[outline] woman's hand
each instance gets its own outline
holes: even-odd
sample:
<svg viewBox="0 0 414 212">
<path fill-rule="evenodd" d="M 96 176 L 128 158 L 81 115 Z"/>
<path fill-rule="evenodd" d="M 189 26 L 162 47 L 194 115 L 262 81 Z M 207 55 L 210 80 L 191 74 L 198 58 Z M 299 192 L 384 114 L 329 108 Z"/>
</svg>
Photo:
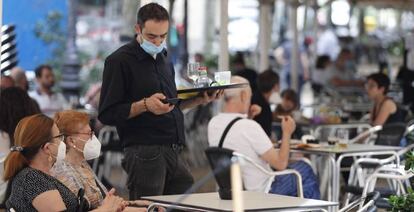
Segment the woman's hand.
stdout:
<svg viewBox="0 0 414 212">
<path fill-rule="evenodd" d="M 107 194 L 100 207 L 97 208 L 97 211 L 108 211 L 119 212 L 123 211 L 128 204 L 120 197 L 113 195 L 115 194 L 115 190 L 113 187 Z"/>
<path fill-rule="evenodd" d="M 128 205 L 133 206 L 139 206 L 148 207 L 151 203 L 152 205 L 152 202 L 145 200 L 136 200 L 132 201 L 128 201 Z"/>
<path fill-rule="evenodd" d="M 133 201 L 128 201 L 128 206 L 132 206 L 133 207 L 128 207 L 123 211 L 126 212 L 146 212 L 148 207 L 153 203 L 151 201 L 143 200 L 135 200 Z M 157 208 L 159 212 L 165 212 L 166 210 L 165 208 L 161 207 L 155 207 Z M 136 207 L 137 206 L 139 207 Z"/>
</svg>

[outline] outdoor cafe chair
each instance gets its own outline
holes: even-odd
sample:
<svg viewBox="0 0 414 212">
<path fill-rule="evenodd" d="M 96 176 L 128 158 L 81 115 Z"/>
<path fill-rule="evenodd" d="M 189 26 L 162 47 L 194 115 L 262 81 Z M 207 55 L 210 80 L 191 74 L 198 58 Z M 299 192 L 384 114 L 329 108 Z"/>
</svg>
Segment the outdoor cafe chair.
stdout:
<svg viewBox="0 0 414 212">
<path fill-rule="evenodd" d="M 296 177 L 297 187 L 297 196 L 303 198 L 303 193 L 302 178 L 299 172 L 295 170 L 291 169 L 287 169 L 282 171 L 269 171 L 264 168 L 260 165 L 256 163 L 250 158 L 242 154 L 226 148 L 214 147 L 208 147 L 205 152 L 210 165 L 212 170 L 213 170 L 216 181 L 219 187 L 219 193 L 222 198 L 222 195 L 227 196 L 227 197 L 231 195 L 230 165 L 233 157 L 235 157 L 239 160 L 241 164 L 241 168 L 243 169 L 243 163 L 249 163 L 253 165 L 259 171 L 269 176 L 266 188 L 261 192 L 267 193 L 270 189 L 271 184 L 274 180 L 275 176 L 285 175 L 292 174 Z"/>
</svg>

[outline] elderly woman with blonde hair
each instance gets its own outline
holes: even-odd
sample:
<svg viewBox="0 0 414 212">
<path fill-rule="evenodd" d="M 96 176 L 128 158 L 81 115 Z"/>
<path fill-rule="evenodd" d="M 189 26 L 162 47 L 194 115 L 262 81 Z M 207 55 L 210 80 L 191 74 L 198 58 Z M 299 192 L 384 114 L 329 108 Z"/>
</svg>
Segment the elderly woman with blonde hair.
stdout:
<svg viewBox="0 0 414 212">
<path fill-rule="evenodd" d="M 107 189 L 96 176 L 87 161 L 98 158 L 100 156 L 101 144 L 90 127 L 89 124 L 90 119 L 88 114 L 71 110 L 56 113 L 54 119 L 59 129 L 66 137 L 65 141 L 67 148 L 66 158 L 53 166 L 51 174 L 68 187 L 73 193 L 77 194 L 80 189 L 84 189 L 84 195 L 90 209 L 99 207 L 105 197 Z M 125 203 L 130 206 L 147 206 L 151 203 L 147 201 L 131 201 Z M 146 211 L 146 208 L 128 207 L 124 211 Z"/>
</svg>

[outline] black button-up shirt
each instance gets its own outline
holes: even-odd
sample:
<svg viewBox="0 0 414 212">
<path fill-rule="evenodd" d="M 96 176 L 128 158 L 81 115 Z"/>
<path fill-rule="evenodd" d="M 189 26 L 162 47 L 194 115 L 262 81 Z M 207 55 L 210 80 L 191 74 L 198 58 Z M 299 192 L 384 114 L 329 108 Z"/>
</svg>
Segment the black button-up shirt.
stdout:
<svg viewBox="0 0 414 212">
<path fill-rule="evenodd" d="M 139 145 L 184 144 L 185 140 L 184 133 L 184 122 L 182 112 L 177 105 L 171 112 L 161 115 L 156 115 L 150 112 L 146 112 L 132 118 L 128 119 L 132 103 L 143 99 L 157 93 L 162 93 L 168 98 L 173 98 L 177 97 L 177 92 L 174 77 L 174 68 L 167 58 L 167 53 L 165 50 L 157 55 L 156 59 L 144 51 L 136 40 L 135 40 L 121 47 L 106 58 L 105 62 L 102 87 L 99 106 L 99 113 L 98 117 L 101 122 L 107 125 L 115 125 L 121 141 L 124 147 Z"/>
</svg>

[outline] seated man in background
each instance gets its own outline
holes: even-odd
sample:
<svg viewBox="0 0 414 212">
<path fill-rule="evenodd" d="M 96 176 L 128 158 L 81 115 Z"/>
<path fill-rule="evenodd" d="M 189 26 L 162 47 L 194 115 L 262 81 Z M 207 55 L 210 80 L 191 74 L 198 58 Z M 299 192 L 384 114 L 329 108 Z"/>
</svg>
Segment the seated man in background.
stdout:
<svg viewBox="0 0 414 212">
<path fill-rule="evenodd" d="M 332 73 L 330 73 L 331 78 L 330 80 L 330 84 L 333 88 L 342 87 L 358 86 L 361 87 L 363 86 L 364 82 L 363 80 L 360 80 L 355 77 L 356 73 L 356 68 L 354 65 L 354 61 L 352 52 L 348 49 L 342 49 L 337 58 L 333 67 Z"/>
<path fill-rule="evenodd" d="M 34 100 L 36 100 L 42 112 L 49 117 L 53 117 L 54 113 L 64 110 L 68 106 L 69 106 L 66 100 L 62 94 L 57 92 L 53 91 L 53 88 L 55 83 L 55 79 L 52 67 L 48 65 L 40 65 L 35 69 L 35 73 L 36 79 L 38 86 L 36 90 L 28 93 Z"/>
<path fill-rule="evenodd" d="M 295 123 L 290 116 L 283 117 L 282 126 L 283 133 L 282 140 L 279 151 L 274 148 L 270 139 L 257 122 L 246 118 L 250 107 L 251 93 L 250 87 L 241 88 L 225 90 L 223 112 L 214 117 L 209 123 L 208 128 L 208 140 L 210 146 L 218 146 L 221 137 L 228 124 L 238 117 L 243 118 L 235 122 L 224 139 L 223 147 L 228 148 L 245 155 L 249 157 L 255 162 L 269 171 L 272 171 L 271 167 L 279 171 L 288 168 L 296 169 L 302 176 L 302 181 L 305 198 L 320 199 L 319 185 L 311 167 L 307 164 L 301 161 L 290 164 L 288 164 L 289 156 L 289 145 L 290 137 L 295 129 Z M 296 178 L 292 175 L 276 176 L 269 189 L 267 184 L 269 177 L 251 164 L 244 164 L 242 170 L 244 185 L 247 190 L 260 191 L 285 195 L 296 196 Z M 232 78 L 232 83 L 247 83 L 248 81 L 241 77 L 236 76 Z"/>
<path fill-rule="evenodd" d="M 29 83 L 25 74 L 25 72 L 22 68 L 18 67 L 14 67 L 11 71 L 11 76 L 15 82 L 15 86 L 16 86 L 22 89 L 27 92 L 29 89 Z"/>
<path fill-rule="evenodd" d="M 330 80 L 332 77 L 332 73 L 333 63 L 330 58 L 329 55 L 320 55 L 322 56 L 318 56 L 315 62 L 315 68 L 312 72 L 312 86 L 314 90 L 318 93 L 320 93 L 322 89 L 328 86 L 329 86 Z"/>
</svg>

